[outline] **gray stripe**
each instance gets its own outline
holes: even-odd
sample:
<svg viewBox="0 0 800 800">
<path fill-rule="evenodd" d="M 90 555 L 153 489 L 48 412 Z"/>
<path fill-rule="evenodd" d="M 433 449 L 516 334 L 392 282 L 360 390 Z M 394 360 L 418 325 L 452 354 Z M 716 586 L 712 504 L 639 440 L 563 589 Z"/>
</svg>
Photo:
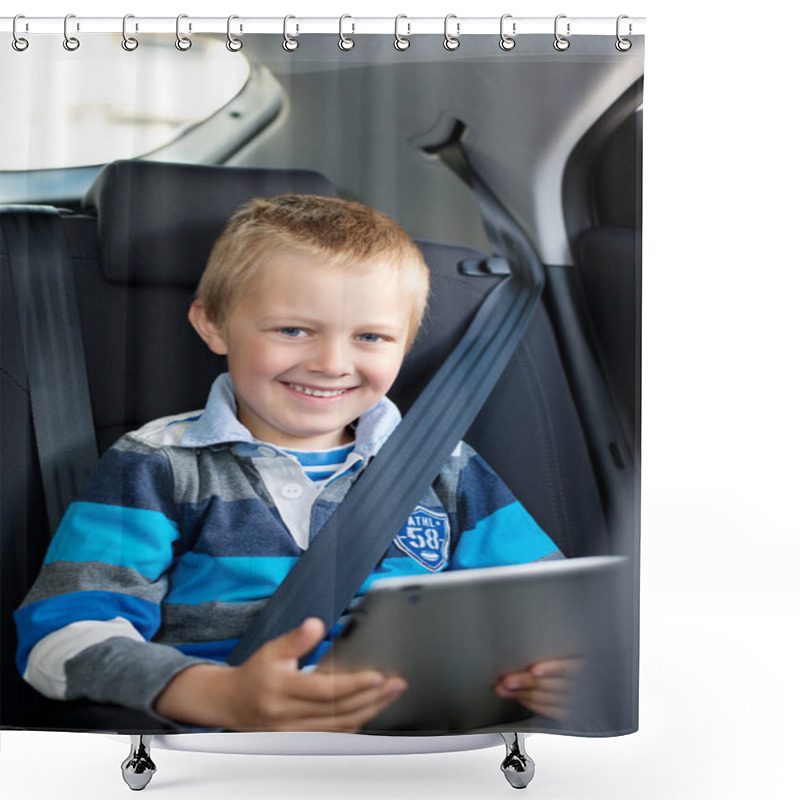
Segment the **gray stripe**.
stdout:
<svg viewBox="0 0 800 800">
<path fill-rule="evenodd" d="M 245 603 L 230 603 L 214 601 L 197 605 L 165 603 L 162 607 L 162 630 L 165 634 L 162 639 L 160 634 L 156 637 L 160 643 L 172 645 L 221 640 L 238 639 L 248 628 L 265 601 L 257 601 Z"/>
<path fill-rule="evenodd" d="M 113 637 L 99 644 L 89 647 L 67 662 L 65 666 L 67 681 L 66 700 L 85 698 L 102 703 L 114 703 L 138 709 L 149 709 L 156 698 L 174 675 L 192 664 L 210 662 L 187 656 L 173 648 L 153 643 L 135 641 L 122 637 Z"/>
<path fill-rule="evenodd" d="M 233 501 L 247 499 L 258 499 L 272 508 L 274 504 L 251 460 L 237 455 L 232 448 L 221 446 L 217 448 L 196 449 L 169 448 L 165 450 L 171 462 L 174 481 L 174 496 L 176 504 L 191 503 L 201 503 L 210 497 L 218 497 L 225 501 Z"/>
<path fill-rule="evenodd" d="M 60 561 L 44 565 L 35 583 L 26 597 L 22 606 L 64 593 L 84 591 L 108 591 L 122 593 L 155 603 L 161 602 L 168 588 L 167 578 L 163 577 L 155 582 L 149 581 L 133 569 L 99 562 L 66 562 Z"/>
</svg>

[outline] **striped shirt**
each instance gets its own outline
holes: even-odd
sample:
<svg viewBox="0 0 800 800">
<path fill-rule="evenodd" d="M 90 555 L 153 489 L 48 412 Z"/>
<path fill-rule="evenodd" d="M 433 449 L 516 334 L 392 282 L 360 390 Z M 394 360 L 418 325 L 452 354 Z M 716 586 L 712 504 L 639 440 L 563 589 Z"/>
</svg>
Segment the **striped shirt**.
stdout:
<svg viewBox="0 0 800 800">
<path fill-rule="evenodd" d="M 298 458 L 257 440 L 236 420 L 236 405 L 228 374 L 214 382 L 205 411 L 157 420 L 125 436 L 106 453 L 59 526 L 37 580 L 15 615 L 19 638 L 17 665 L 26 680 L 47 697 L 70 700 L 82 698 L 147 710 L 174 675 L 196 662 L 223 661 L 397 424 L 399 410 L 385 397 L 359 419 L 353 448 L 326 479 L 316 482 L 306 474 Z M 563 556 L 491 468 L 464 443 L 457 447 L 359 591 L 360 596 L 378 578 L 520 563 Z"/>
</svg>

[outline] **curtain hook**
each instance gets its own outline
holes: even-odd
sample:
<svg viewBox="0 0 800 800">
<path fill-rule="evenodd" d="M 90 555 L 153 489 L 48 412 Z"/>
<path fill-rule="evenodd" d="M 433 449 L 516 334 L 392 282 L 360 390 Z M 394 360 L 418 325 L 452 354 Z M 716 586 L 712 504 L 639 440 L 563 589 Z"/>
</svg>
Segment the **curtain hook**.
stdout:
<svg viewBox="0 0 800 800">
<path fill-rule="evenodd" d="M 282 46 L 288 52 L 294 52 L 299 46 L 299 42 L 297 38 L 290 37 L 288 33 L 288 24 L 289 20 L 297 19 L 292 15 L 288 15 L 284 18 L 283 31 L 284 40 Z M 296 32 L 299 33 L 299 24 L 296 27 Z"/>
<path fill-rule="evenodd" d="M 24 15 L 19 14 L 14 16 L 12 26 L 12 37 L 13 35 L 12 48 L 19 52 L 23 52 L 28 48 L 29 44 L 28 40 L 18 35 L 17 28 L 18 20 L 25 19 Z M 26 32 L 27 30 L 27 22 L 26 24 Z"/>
<path fill-rule="evenodd" d="M 137 39 L 128 35 L 127 30 L 127 23 L 129 19 L 135 19 L 134 15 L 128 14 L 123 17 L 122 28 L 122 40 L 121 45 L 124 50 L 131 52 L 138 48 L 139 44 Z M 136 29 L 138 32 L 138 24 L 136 24 Z"/>
<path fill-rule="evenodd" d="M 75 37 L 69 35 L 68 24 L 70 19 L 74 19 L 77 15 L 69 13 L 64 17 L 64 36 L 63 47 L 69 51 L 74 51 L 78 49 L 80 45 L 80 41 Z M 76 30 L 80 31 L 79 23 L 76 23 Z"/>
<path fill-rule="evenodd" d="M 445 36 L 443 44 L 445 48 L 450 51 L 456 50 L 460 45 L 460 40 L 457 38 L 460 33 L 460 22 L 457 21 L 456 26 L 456 35 L 454 36 L 450 35 L 448 31 L 448 24 L 451 19 L 457 19 L 457 15 L 453 14 L 449 14 L 445 17 L 444 26 L 444 36 Z"/>
<path fill-rule="evenodd" d="M 402 14 L 395 17 L 395 38 L 394 47 L 399 51 L 406 51 L 410 46 L 410 39 L 400 36 L 399 31 L 399 23 L 401 19 L 409 19 L 406 15 Z M 411 32 L 410 23 L 407 23 L 407 36 L 410 36 Z"/>
<path fill-rule="evenodd" d="M 188 14 L 179 14 L 176 19 L 176 38 L 175 45 L 178 50 L 182 51 L 186 51 L 190 49 L 192 45 L 192 39 L 182 35 L 180 31 L 180 24 L 182 19 L 188 18 Z M 191 32 L 191 23 L 189 23 L 189 32 Z"/>
<path fill-rule="evenodd" d="M 231 24 L 234 19 L 239 19 L 238 15 L 232 15 L 228 17 L 227 26 L 227 38 L 226 47 L 231 52 L 237 52 L 242 49 L 243 43 L 241 39 L 233 37 L 231 30 Z M 242 27 L 240 24 L 240 32 L 242 31 Z"/>
<path fill-rule="evenodd" d="M 512 18 L 512 14 L 505 14 L 501 17 L 500 24 L 500 41 L 499 45 L 502 50 L 509 51 L 515 47 L 516 42 L 514 38 L 506 34 L 504 30 L 505 21 Z M 516 36 L 516 23 L 512 22 L 512 34 Z"/>
<path fill-rule="evenodd" d="M 554 44 L 555 49 L 561 52 L 567 50 L 570 45 L 569 40 L 559 34 L 559 20 L 568 18 L 565 14 L 560 14 L 555 17 L 554 30 L 555 39 Z M 569 21 L 567 24 L 567 35 L 569 35 L 571 27 Z"/>
<path fill-rule="evenodd" d="M 344 36 L 343 29 L 343 24 L 346 19 L 352 19 L 351 15 L 345 14 L 340 17 L 339 24 L 339 40 L 338 45 L 341 50 L 346 51 L 352 50 L 355 43 L 353 39 Z M 355 32 L 355 24 L 352 22 L 352 32 Z"/>
<path fill-rule="evenodd" d="M 633 43 L 628 39 L 622 37 L 620 33 L 620 24 L 623 19 L 629 19 L 628 15 L 621 15 L 617 18 L 616 27 L 616 36 L 617 40 L 615 44 L 616 49 L 621 52 L 625 52 L 631 49 Z M 628 34 L 632 34 L 632 24 L 628 23 Z"/>
</svg>

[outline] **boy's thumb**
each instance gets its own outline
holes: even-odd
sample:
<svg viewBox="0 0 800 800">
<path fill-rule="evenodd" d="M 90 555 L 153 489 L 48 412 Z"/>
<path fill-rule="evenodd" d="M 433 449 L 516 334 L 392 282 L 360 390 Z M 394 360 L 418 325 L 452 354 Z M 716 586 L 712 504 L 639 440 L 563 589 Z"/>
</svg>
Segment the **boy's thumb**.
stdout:
<svg viewBox="0 0 800 800">
<path fill-rule="evenodd" d="M 272 659 L 298 659 L 318 645 L 322 640 L 325 634 L 324 624 L 319 618 L 308 618 L 296 628 L 272 640 L 264 645 L 260 651 Z"/>
</svg>

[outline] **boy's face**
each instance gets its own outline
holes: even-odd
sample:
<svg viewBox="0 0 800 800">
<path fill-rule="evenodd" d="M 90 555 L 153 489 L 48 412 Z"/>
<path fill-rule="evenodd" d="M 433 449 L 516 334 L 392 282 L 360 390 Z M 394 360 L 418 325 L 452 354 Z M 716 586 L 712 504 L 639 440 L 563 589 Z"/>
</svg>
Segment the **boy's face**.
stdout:
<svg viewBox="0 0 800 800">
<path fill-rule="evenodd" d="M 295 449 L 323 449 L 338 446 L 353 439 L 345 428 L 387 392 L 400 369 L 406 347 L 412 310 L 412 297 L 395 270 L 379 264 L 366 270 L 325 267 L 317 258 L 298 252 L 289 252 L 254 277 L 222 326 L 211 324 L 196 303 L 190 314 L 193 324 L 214 353 L 226 354 L 238 405 L 238 418 L 258 440 Z"/>
</svg>

